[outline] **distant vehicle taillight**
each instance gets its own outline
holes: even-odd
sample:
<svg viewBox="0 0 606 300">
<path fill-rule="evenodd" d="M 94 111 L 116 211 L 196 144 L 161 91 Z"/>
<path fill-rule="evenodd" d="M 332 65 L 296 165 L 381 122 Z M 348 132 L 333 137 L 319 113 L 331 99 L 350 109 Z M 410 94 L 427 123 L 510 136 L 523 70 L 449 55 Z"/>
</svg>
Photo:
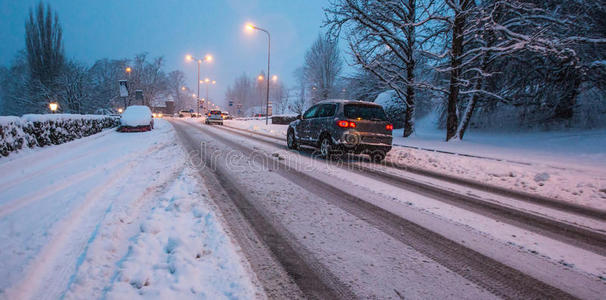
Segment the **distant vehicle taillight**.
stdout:
<svg viewBox="0 0 606 300">
<path fill-rule="evenodd" d="M 337 123 L 338 127 L 346 128 L 356 128 L 356 123 L 348 121 L 342 120 L 337 121 Z"/>
<path fill-rule="evenodd" d="M 387 126 L 386 124 L 386 130 L 391 131 L 393 130 L 393 125 L 392 124 L 388 124 Z"/>
</svg>

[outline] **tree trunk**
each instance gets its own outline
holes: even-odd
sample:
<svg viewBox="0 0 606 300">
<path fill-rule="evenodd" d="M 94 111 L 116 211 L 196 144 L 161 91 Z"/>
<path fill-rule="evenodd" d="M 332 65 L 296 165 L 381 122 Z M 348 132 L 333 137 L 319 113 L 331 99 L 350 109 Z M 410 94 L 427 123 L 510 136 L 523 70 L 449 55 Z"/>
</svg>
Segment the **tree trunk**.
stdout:
<svg viewBox="0 0 606 300">
<path fill-rule="evenodd" d="M 411 84 L 415 81 L 414 74 L 416 63 L 414 56 L 414 52 L 416 39 L 416 30 L 415 26 L 411 26 L 406 29 L 406 35 L 408 46 L 407 56 L 408 62 L 406 66 L 407 70 L 407 81 L 408 83 L 406 93 L 406 104 L 405 119 L 403 135 L 404 137 L 408 137 L 414 133 L 415 127 L 415 110 L 416 106 L 415 91 Z M 412 22 L 416 19 L 416 0 L 409 0 L 408 5 L 408 20 Z"/>
<path fill-rule="evenodd" d="M 557 105 L 555 109 L 554 116 L 555 119 L 568 120 L 572 119 L 577 96 L 578 96 L 581 82 L 580 76 L 573 74 L 574 78 L 571 84 L 570 88 L 568 88 Z"/>
<path fill-rule="evenodd" d="M 477 93 L 474 93 L 468 104 L 464 114 L 462 117 L 461 122 L 459 125 L 456 136 L 457 139 L 462 140 L 467 129 L 479 98 L 479 93 L 475 92 Z M 482 81 L 482 79 L 478 79 L 478 81 Z"/>
<path fill-rule="evenodd" d="M 456 135 L 458 124 L 457 107 L 457 103 L 460 89 L 459 84 L 459 79 L 461 72 L 460 68 L 463 43 L 463 30 L 465 19 L 464 15 L 457 11 L 455 15 L 454 23 L 452 31 L 451 70 L 450 83 L 447 107 L 446 141 L 448 141 Z"/>
<path fill-rule="evenodd" d="M 408 84 L 406 94 L 406 103 L 405 118 L 403 136 L 408 137 L 414 132 L 415 128 L 415 105 L 416 107 L 415 98 L 415 92 L 412 86 Z M 414 78 L 414 64 L 409 64 L 407 67 L 407 76 L 408 82 L 413 82 Z"/>
<path fill-rule="evenodd" d="M 467 106 L 467 107 L 458 127 L 456 137 L 457 139 L 462 140 L 467 129 L 480 96 L 478 91 L 484 88 L 484 79 L 482 75 L 478 75 L 478 77 L 474 84 L 474 92 Z M 480 69 L 483 74 L 488 68 L 488 61 L 487 56 L 490 54 L 483 54 L 480 66 Z M 490 42 L 488 46 L 492 45 Z"/>
</svg>

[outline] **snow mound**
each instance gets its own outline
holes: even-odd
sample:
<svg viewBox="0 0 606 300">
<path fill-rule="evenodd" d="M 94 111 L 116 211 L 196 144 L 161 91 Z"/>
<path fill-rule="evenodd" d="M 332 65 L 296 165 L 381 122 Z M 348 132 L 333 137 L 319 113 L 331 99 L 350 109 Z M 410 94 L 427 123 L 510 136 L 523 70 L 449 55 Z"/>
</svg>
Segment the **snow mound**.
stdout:
<svg viewBox="0 0 606 300">
<path fill-rule="evenodd" d="M 148 106 L 138 105 L 130 106 L 123 112 L 120 121 L 122 126 L 130 126 L 134 127 L 139 126 L 145 126 L 150 124 L 152 119 L 152 115 L 151 111 Z"/>
</svg>

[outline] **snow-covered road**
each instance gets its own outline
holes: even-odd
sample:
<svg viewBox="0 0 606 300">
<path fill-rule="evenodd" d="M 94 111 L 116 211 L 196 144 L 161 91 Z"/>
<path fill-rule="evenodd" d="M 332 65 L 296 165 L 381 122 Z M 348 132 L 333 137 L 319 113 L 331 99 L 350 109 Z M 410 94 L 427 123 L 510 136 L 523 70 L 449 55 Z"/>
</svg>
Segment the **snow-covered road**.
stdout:
<svg viewBox="0 0 606 300">
<path fill-rule="evenodd" d="M 310 266 L 312 272 L 332 275 L 322 281 L 333 290 L 347 290 L 359 297 L 409 297 L 413 298 L 440 297 L 472 298 L 493 296 L 526 297 L 543 297 L 554 292 L 553 286 L 582 298 L 597 298 L 606 288 L 598 277 L 605 273 L 606 259 L 600 255 L 492 218 L 475 211 L 461 209 L 416 192 L 402 189 L 325 163 L 304 155 L 287 151 L 281 146 L 272 145 L 216 127 L 202 126 L 193 122 L 174 121 L 177 131 L 184 136 L 191 152 L 198 148 L 213 166 L 212 170 L 237 183 L 236 189 L 245 196 L 247 204 L 264 215 L 251 218 L 251 224 L 261 218 L 276 228 L 281 240 L 299 250 L 297 255 Z"/>
<path fill-rule="evenodd" d="M 258 288 L 253 274 L 224 228 L 220 217 L 214 213 L 206 188 L 197 174 L 187 163 L 187 157 L 177 140 L 172 126 L 162 120 L 157 120 L 157 129 L 146 133 L 119 133 L 112 130 L 65 144 L 14 155 L 0 161 L 0 279 L 0 299 L 110 298 L 131 298 L 135 296 L 166 298 L 235 298 L 263 297 L 263 291 Z"/>
<path fill-rule="evenodd" d="M 309 153 L 288 151 L 282 146 L 219 127 L 202 125 L 198 120 L 159 120 L 153 132 L 124 134 L 112 130 L 61 145 L 18 153 L 0 161 L 0 299 L 111 298 L 215 299 L 236 298 L 413 298 L 480 299 L 502 298 L 578 298 L 599 299 L 606 291 L 606 261 L 601 244 L 584 246 L 542 232 L 464 205 L 455 205 L 436 196 L 362 172 L 347 169 L 314 157 Z M 590 219 L 576 224 L 602 230 L 604 222 Z M 382 172 L 402 177 L 401 170 L 369 165 Z M 535 212 L 544 208 L 524 204 L 524 209 Z M 514 206 L 521 205 L 502 198 L 498 203 Z M 555 218 L 559 212 L 545 212 L 545 216 Z M 438 181 L 427 181 L 437 187 Z"/>
</svg>

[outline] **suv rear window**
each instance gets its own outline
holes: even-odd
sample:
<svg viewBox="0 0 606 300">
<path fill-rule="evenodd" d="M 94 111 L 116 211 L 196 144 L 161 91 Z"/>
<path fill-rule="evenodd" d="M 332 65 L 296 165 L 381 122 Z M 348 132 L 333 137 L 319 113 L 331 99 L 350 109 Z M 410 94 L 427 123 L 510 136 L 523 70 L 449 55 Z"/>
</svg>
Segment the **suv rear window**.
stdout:
<svg viewBox="0 0 606 300">
<path fill-rule="evenodd" d="M 358 104 L 346 104 L 344 107 L 344 114 L 346 118 L 353 119 L 373 120 L 380 121 L 386 121 L 387 119 L 384 111 L 381 106 Z"/>
<path fill-rule="evenodd" d="M 221 111 L 212 110 L 211 112 L 210 110 L 210 114 L 215 115 L 220 115 L 221 113 Z"/>
</svg>

